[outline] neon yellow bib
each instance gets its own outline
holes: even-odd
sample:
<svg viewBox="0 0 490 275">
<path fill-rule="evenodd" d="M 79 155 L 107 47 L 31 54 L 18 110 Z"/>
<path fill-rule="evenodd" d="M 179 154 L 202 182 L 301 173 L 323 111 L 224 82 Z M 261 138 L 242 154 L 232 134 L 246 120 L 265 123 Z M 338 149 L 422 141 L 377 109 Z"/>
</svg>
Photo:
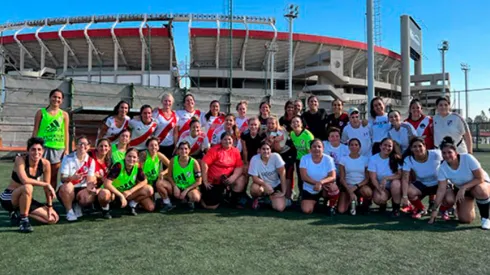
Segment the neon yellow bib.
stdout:
<svg viewBox="0 0 490 275">
<path fill-rule="evenodd" d="M 48 113 L 46 108 L 41 108 L 42 117 L 41 122 L 36 136 L 43 138 L 45 142 L 45 147 L 58 150 L 65 148 L 65 124 L 62 110 L 59 110 L 57 114 L 53 116 Z"/>
</svg>

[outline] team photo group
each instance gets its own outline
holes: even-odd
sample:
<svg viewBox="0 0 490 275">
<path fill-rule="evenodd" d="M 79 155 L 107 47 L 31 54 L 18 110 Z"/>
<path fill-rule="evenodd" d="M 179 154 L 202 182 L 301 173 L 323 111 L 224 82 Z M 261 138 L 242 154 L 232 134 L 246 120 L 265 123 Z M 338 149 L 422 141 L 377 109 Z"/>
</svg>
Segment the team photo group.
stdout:
<svg viewBox="0 0 490 275">
<path fill-rule="evenodd" d="M 61 109 L 64 97 L 62 90 L 53 90 L 49 95 L 49 106 L 36 111 L 32 136 L 27 142 L 27 152 L 17 156 L 7 188 L 0 195 L 1 207 L 8 212 L 12 223 L 23 233 L 33 232 L 30 219 L 46 224 L 56 224 L 61 218 L 52 205 L 56 199 L 62 204 L 66 220 L 74 222 L 89 214 L 111 219 L 115 209 L 125 209 L 130 216 L 142 212 L 169 212 L 177 207 L 187 211 L 216 209 L 221 206 L 258 209 L 267 205 L 279 213 L 291 207 L 305 214 L 324 212 L 329 215 L 341 214 L 366 215 L 375 207 L 383 214 L 391 203 L 391 217 L 396 218 L 404 212 L 417 219 L 430 214 L 429 221 L 457 219 L 460 223 L 471 223 L 476 217 L 476 206 L 480 212 L 482 229 L 489 229 L 490 179 L 472 153 L 472 136 L 467 124 L 461 116 L 451 111 L 449 98 L 440 97 L 437 101 L 436 116 L 426 116 L 419 101 L 412 100 L 406 120 L 396 109 L 386 112 L 383 100 L 377 96 L 370 103 L 369 112 L 363 120 L 357 107 L 344 110 L 343 101 L 333 100 L 331 115 L 322 109 L 316 96 L 307 97 L 304 107 L 301 100 L 286 101 L 283 114 L 271 115 L 271 106 L 267 101 L 260 103 L 258 115 L 247 113 L 248 102 L 238 102 L 235 114 L 223 114 L 218 100 L 210 101 L 208 110 L 196 110 L 193 94 L 184 95 L 183 110 L 173 110 L 174 100 L 172 94 L 163 94 L 160 106 L 142 105 L 138 116 L 128 117 L 131 106 L 123 100 L 116 104 L 112 113 L 100 123 L 95 144 L 86 136 L 73 137 L 75 150 L 70 153 L 69 114 Z M 43 188 L 46 202 L 33 200 L 34 188 Z M 429 200 L 427 207 L 421 202 L 426 196 Z"/>
</svg>

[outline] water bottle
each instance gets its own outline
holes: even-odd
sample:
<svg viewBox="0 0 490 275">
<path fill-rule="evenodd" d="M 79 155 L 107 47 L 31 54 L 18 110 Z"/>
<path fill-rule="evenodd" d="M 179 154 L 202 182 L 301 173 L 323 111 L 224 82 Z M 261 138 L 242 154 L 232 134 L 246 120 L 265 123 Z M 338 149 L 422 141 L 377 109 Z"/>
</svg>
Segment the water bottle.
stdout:
<svg viewBox="0 0 490 275">
<path fill-rule="evenodd" d="M 356 216 L 356 208 L 357 204 L 356 200 L 353 200 L 351 201 L 350 214 L 354 216 L 355 214 Z"/>
</svg>

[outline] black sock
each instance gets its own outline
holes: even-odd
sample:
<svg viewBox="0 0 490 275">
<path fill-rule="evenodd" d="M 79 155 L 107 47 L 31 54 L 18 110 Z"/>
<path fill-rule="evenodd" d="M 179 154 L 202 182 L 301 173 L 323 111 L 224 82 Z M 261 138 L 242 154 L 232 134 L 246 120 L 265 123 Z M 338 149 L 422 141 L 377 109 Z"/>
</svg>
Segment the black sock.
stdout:
<svg viewBox="0 0 490 275">
<path fill-rule="evenodd" d="M 480 200 L 476 200 L 477 204 L 480 214 L 481 218 L 485 218 L 487 219 L 489 218 L 490 204 L 490 198 L 488 198 L 486 199 Z"/>
<path fill-rule="evenodd" d="M 397 211 L 400 210 L 400 204 L 394 203 L 392 203 L 392 209 Z"/>
<path fill-rule="evenodd" d="M 230 202 L 233 205 L 237 204 L 239 198 L 241 194 L 242 193 L 234 192 L 236 191 L 231 191 Z"/>
</svg>

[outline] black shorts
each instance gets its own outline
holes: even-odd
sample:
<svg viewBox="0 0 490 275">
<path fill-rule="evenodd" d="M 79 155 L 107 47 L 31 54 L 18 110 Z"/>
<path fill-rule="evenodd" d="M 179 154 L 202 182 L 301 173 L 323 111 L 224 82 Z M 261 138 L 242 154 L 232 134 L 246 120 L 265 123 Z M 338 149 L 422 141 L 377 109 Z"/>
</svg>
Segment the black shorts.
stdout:
<svg viewBox="0 0 490 275">
<path fill-rule="evenodd" d="M 175 147 L 174 145 L 166 146 L 161 146 L 160 144 L 159 151 L 159 152 L 166 156 L 169 160 L 173 157 L 173 154 Z"/>
<path fill-rule="evenodd" d="M 312 194 L 305 190 L 302 190 L 301 195 L 302 193 L 302 195 L 301 199 L 304 200 L 318 201 L 322 196 L 322 191 L 321 191 L 317 194 Z"/>
<path fill-rule="evenodd" d="M 0 193 L 0 203 L 1 205 L 6 211 L 11 212 L 19 209 L 19 207 L 18 206 L 14 207 L 12 203 L 12 193 L 14 190 L 5 189 L 1 195 Z M 44 206 L 46 205 L 44 204 L 39 202 L 33 199 L 32 199 L 30 207 L 29 212 L 33 212 L 35 210 Z"/>
<path fill-rule="evenodd" d="M 204 203 L 205 205 L 210 206 L 214 206 L 218 205 L 223 202 L 226 186 L 221 184 L 216 185 L 212 185 L 212 188 L 208 190 L 203 183 L 200 187 L 201 194 L 201 199 Z"/>
<path fill-rule="evenodd" d="M 79 192 L 87 188 L 85 187 L 75 187 L 74 190 L 74 201 L 77 201 L 77 196 Z M 59 191 L 59 187 L 57 191 L 56 190 L 56 195 L 59 201 L 60 200 L 61 202 L 61 197 Z"/>
<path fill-rule="evenodd" d="M 421 191 L 423 197 L 437 194 L 438 186 L 439 185 L 429 186 L 425 186 L 422 182 L 418 181 L 414 181 L 413 180 L 412 185 L 420 191 Z"/>
<path fill-rule="evenodd" d="M 197 154 L 193 155 L 190 156 L 197 160 L 203 160 L 201 159 L 205 156 L 204 155 L 203 151 L 199 151 Z"/>
<path fill-rule="evenodd" d="M 474 198 L 470 191 L 471 190 L 466 190 L 465 195 L 465 197 L 472 198 Z M 458 187 L 454 185 L 453 188 L 454 195 L 458 195 L 457 194 L 459 190 L 459 188 Z"/>
</svg>

